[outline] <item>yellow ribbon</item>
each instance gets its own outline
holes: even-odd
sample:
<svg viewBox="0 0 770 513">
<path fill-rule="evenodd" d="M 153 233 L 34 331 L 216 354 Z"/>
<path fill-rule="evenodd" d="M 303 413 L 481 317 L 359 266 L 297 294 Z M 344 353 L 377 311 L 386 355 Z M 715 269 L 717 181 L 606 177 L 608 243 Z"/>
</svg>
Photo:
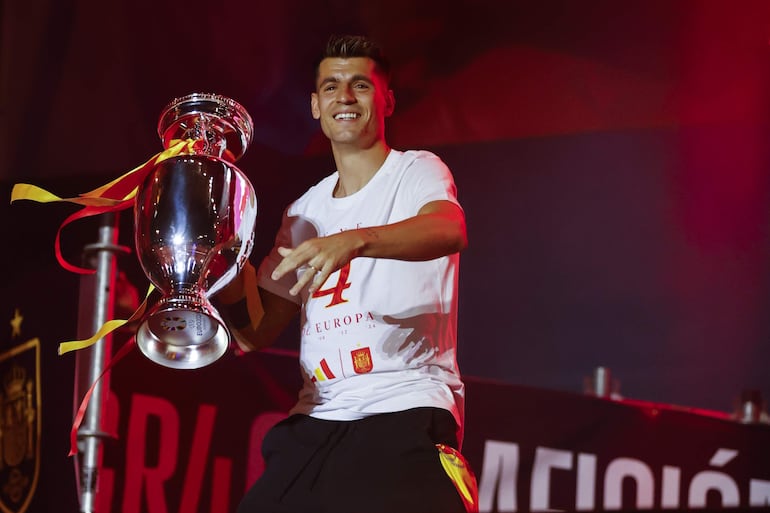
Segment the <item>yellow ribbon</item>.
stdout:
<svg viewBox="0 0 770 513">
<path fill-rule="evenodd" d="M 127 319 L 117 319 L 106 321 L 94 335 L 86 339 L 64 342 L 60 343 L 58 351 L 59 356 L 71 351 L 83 349 L 89 347 L 109 334 L 126 324 L 140 319 L 146 310 L 149 296 L 154 289 L 154 285 L 150 285 L 144 300 L 134 313 Z"/>
<path fill-rule="evenodd" d="M 146 162 L 112 181 L 93 190 L 71 198 L 62 198 L 46 190 L 31 184 L 21 183 L 15 184 L 11 193 L 11 203 L 20 200 L 29 200 L 41 203 L 60 202 L 67 202 L 82 205 L 82 209 L 71 215 L 62 222 L 57 232 L 55 240 L 55 250 L 57 258 L 61 266 L 70 271 L 81 274 L 90 274 L 96 272 L 92 269 L 87 269 L 75 266 L 66 261 L 61 253 L 60 237 L 62 229 L 75 220 L 108 212 L 122 210 L 133 206 L 138 189 L 145 177 L 161 162 L 169 158 L 182 154 L 191 154 L 196 153 L 196 146 L 201 141 L 173 139 L 167 149 L 155 155 Z"/>
<path fill-rule="evenodd" d="M 20 183 L 14 185 L 11 194 L 11 203 L 18 200 L 27 199 L 42 203 L 45 203 L 61 201 L 69 201 L 75 203 L 85 204 L 85 200 L 81 198 L 72 198 L 65 200 L 62 198 L 41 188 L 31 184 Z M 105 199 L 106 202 L 113 202 L 114 200 Z"/>
<path fill-rule="evenodd" d="M 184 140 L 174 139 L 167 149 L 153 156 L 146 162 L 110 182 L 95 189 L 72 198 L 62 198 L 46 190 L 31 184 L 21 183 L 15 184 L 11 193 L 11 203 L 18 200 L 29 200 L 44 203 L 63 201 L 88 206 L 104 206 L 115 205 L 129 199 L 133 199 L 136 195 L 139 185 L 135 179 L 130 182 L 132 186 L 127 193 L 120 186 L 128 183 L 129 178 L 144 178 L 145 174 L 140 177 L 136 175 L 142 171 L 149 171 L 162 161 L 181 154 L 195 153 L 195 141 L 191 139 Z M 123 195 L 114 196 L 116 192 Z"/>
</svg>

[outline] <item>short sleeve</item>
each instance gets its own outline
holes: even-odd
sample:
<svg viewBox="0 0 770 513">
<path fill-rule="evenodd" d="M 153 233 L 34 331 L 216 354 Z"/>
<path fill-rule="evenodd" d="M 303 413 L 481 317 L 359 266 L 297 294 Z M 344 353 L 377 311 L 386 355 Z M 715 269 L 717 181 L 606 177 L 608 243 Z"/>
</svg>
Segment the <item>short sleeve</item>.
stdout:
<svg viewBox="0 0 770 513">
<path fill-rule="evenodd" d="M 409 208 L 415 214 L 425 205 L 433 201 L 444 200 L 449 201 L 461 207 L 457 197 L 457 192 L 453 176 L 447 165 L 437 156 L 429 152 L 421 151 L 409 166 L 404 175 L 401 185 L 402 198 L 409 204 Z"/>
</svg>

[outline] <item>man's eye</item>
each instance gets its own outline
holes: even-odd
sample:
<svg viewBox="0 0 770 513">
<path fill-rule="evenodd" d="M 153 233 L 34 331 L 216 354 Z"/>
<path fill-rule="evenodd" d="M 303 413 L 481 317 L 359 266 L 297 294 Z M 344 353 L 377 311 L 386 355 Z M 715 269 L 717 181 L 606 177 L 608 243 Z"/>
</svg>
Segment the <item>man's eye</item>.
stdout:
<svg viewBox="0 0 770 513">
<path fill-rule="evenodd" d="M 337 87 L 333 85 L 329 85 L 324 88 L 324 91 L 334 91 L 336 88 Z"/>
</svg>

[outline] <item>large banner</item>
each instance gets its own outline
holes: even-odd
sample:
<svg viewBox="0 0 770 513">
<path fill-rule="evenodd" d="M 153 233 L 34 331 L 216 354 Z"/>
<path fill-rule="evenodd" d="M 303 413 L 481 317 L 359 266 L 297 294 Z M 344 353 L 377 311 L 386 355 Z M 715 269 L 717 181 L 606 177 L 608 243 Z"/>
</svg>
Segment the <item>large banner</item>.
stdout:
<svg viewBox="0 0 770 513">
<path fill-rule="evenodd" d="M 467 420 L 464 450 L 479 480 L 481 512 L 641 510 L 707 508 L 770 507 L 770 425 L 745 425 L 726 419 L 660 405 L 614 401 L 573 394 L 468 379 L 467 384 Z M 266 430 L 286 415 L 299 384 L 296 357 L 290 354 L 260 353 L 237 357 L 230 355 L 209 367 L 196 371 L 177 371 L 158 367 L 135 351 L 116 366 L 111 376 L 116 409 L 111 416 L 118 439 L 107 445 L 100 500 L 112 507 L 103 511 L 127 513 L 226 513 L 234 510 L 244 490 L 260 475 L 263 463 L 259 449 Z"/>
<path fill-rule="evenodd" d="M 728 419 L 656 404 L 607 400 L 574 394 L 483 382 L 470 379 L 468 383 L 468 401 L 466 440 L 464 450 L 474 467 L 480 481 L 480 508 L 481 512 L 641 510 L 678 510 L 708 508 L 744 508 L 770 505 L 770 425 L 744 425 Z"/>
</svg>

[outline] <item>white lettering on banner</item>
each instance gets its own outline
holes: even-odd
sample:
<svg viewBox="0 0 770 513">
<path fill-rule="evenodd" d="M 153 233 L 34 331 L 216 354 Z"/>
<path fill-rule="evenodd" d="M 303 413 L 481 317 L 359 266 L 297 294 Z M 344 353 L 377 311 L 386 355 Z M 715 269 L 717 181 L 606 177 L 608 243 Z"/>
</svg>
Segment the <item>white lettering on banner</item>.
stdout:
<svg viewBox="0 0 770 513">
<path fill-rule="evenodd" d="M 556 511 L 551 507 L 552 471 L 571 472 L 575 480 L 575 511 L 589 511 L 597 509 L 618 510 L 629 505 L 628 497 L 622 497 L 626 480 L 633 480 L 635 492 L 635 509 L 654 509 L 655 505 L 656 472 L 646 463 L 637 459 L 621 457 L 610 460 L 605 467 L 603 479 L 597 480 L 598 455 L 545 447 L 535 447 L 530 482 L 530 511 Z M 521 461 L 530 459 L 522 455 L 519 443 L 486 439 L 479 477 L 479 513 L 508 513 L 517 511 L 517 487 Z M 692 508 L 706 508 L 708 499 L 714 500 L 717 493 L 724 508 L 741 506 L 740 493 L 741 488 L 731 476 L 724 472 L 710 469 L 695 473 L 689 481 L 682 482 L 682 468 L 664 464 L 660 473 L 660 507 L 665 509 Z M 770 480 L 750 479 L 744 504 L 752 507 L 770 505 Z M 708 462 L 711 467 L 722 468 L 739 456 L 738 450 L 719 448 Z M 687 505 L 682 504 L 681 490 L 687 490 Z M 596 491 L 603 499 L 603 504 L 596 505 Z"/>
<path fill-rule="evenodd" d="M 749 505 L 753 507 L 766 506 L 770 505 L 770 481 L 756 479 L 750 480 L 750 500 Z"/>
<path fill-rule="evenodd" d="M 738 487 L 734 480 L 726 474 L 721 472 L 706 470 L 695 475 L 690 483 L 688 501 L 690 507 L 702 508 L 706 506 L 706 499 L 709 491 L 718 491 L 722 498 L 722 507 L 734 507 L 738 506 L 740 497 Z M 728 463 L 738 455 L 737 451 L 726 449 L 718 449 L 710 461 L 710 465 L 717 467 L 722 467 Z"/>
<path fill-rule="evenodd" d="M 550 476 L 552 468 L 567 470 L 571 470 L 572 466 L 572 452 L 539 447 L 535 450 L 535 458 L 532 472 L 530 502 L 531 510 L 536 511 L 546 511 L 550 509 Z"/>
<path fill-rule="evenodd" d="M 662 482 L 661 503 L 661 507 L 670 509 L 679 508 L 680 504 L 680 496 L 681 468 L 670 466 L 663 466 Z"/>
<path fill-rule="evenodd" d="M 631 478 L 636 482 L 636 509 L 651 509 L 654 502 L 654 481 L 652 470 L 641 461 L 629 458 L 617 458 L 610 463 L 605 471 L 604 490 L 604 508 L 609 509 L 620 509 L 622 505 L 622 487 L 624 479 Z"/>
<path fill-rule="evenodd" d="M 595 508 L 596 465 L 597 459 L 595 455 L 588 454 L 578 454 L 577 477 L 576 510 L 581 511 L 589 511 Z"/>
<path fill-rule="evenodd" d="M 491 440 L 485 442 L 479 486 L 479 507 L 480 513 L 488 513 L 492 511 L 495 503 L 495 495 L 497 495 L 497 511 L 501 513 L 517 512 L 517 483 L 519 463 L 519 446 L 515 443 Z"/>
</svg>

